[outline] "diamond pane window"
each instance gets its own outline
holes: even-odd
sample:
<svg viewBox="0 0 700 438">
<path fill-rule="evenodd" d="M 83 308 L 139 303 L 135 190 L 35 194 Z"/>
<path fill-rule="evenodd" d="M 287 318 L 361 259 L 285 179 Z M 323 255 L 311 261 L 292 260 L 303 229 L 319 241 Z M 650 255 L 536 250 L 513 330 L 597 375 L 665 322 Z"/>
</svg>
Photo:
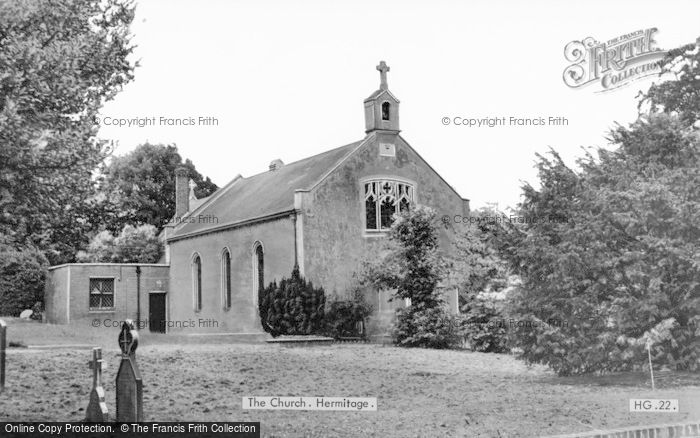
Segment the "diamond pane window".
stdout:
<svg viewBox="0 0 700 438">
<path fill-rule="evenodd" d="M 90 278 L 89 283 L 89 309 L 114 309 L 114 278 Z"/>
</svg>

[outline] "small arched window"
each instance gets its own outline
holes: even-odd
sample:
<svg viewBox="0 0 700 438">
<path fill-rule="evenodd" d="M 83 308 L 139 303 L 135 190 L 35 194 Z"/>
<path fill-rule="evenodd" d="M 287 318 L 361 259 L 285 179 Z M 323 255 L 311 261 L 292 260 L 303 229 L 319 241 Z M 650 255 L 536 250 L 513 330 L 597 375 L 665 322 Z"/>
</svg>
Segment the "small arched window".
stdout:
<svg viewBox="0 0 700 438">
<path fill-rule="evenodd" d="M 382 121 L 386 121 L 390 120 L 390 109 L 391 105 L 390 102 L 383 102 L 382 105 Z"/>
<path fill-rule="evenodd" d="M 226 310 L 230 309 L 231 305 L 231 257 L 230 253 L 228 249 L 224 249 L 222 256 L 222 290 L 223 306 Z"/>
<path fill-rule="evenodd" d="M 202 306 L 202 264 L 200 256 L 196 254 L 193 259 L 192 266 L 193 291 L 194 307 L 195 311 L 201 310 Z"/>
</svg>

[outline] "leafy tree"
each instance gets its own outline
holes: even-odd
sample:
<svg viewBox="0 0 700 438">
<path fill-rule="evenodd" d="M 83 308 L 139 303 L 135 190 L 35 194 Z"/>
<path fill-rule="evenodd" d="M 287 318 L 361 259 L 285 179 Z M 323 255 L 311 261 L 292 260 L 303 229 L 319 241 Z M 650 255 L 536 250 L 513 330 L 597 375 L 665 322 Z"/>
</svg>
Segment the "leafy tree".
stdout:
<svg viewBox="0 0 700 438">
<path fill-rule="evenodd" d="M 433 209 L 420 205 L 409 211 L 397 215 L 388 233 L 385 247 L 381 250 L 382 256 L 378 261 L 365 263 L 363 276 L 376 287 L 395 291 L 394 296 L 401 299 L 410 299 L 413 308 L 432 308 L 442 304 L 442 299 L 436 288 L 439 282 L 446 275 L 446 262 L 439 253 L 438 238 L 436 227 L 436 214 Z"/>
<path fill-rule="evenodd" d="M 82 262 L 141 263 L 154 263 L 158 262 L 163 251 L 162 245 L 158 237 L 156 227 L 147 224 L 136 227 L 126 224 L 118 236 L 114 236 L 107 231 L 102 231 L 95 236 L 90 243 L 87 250 L 79 252 L 78 260 Z"/>
<path fill-rule="evenodd" d="M 461 341 L 459 321 L 447 312 L 443 305 L 443 300 L 437 288 L 438 284 L 446 276 L 446 261 L 441 255 L 439 250 L 435 211 L 428 207 L 418 205 L 414 208 L 397 215 L 389 231 L 384 248 L 379 252 L 383 255 L 377 261 L 365 262 L 362 282 L 367 282 L 380 289 L 392 290 L 395 298 L 410 299 L 410 306 L 397 310 L 397 322 L 394 332 L 395 342 L 400 346 L 410 347 L 449 348 L 457 346 Z"/>
<path fill-rule="evenodd" d="M 548 364 L 561 374 L 630 369 L 645 363 L 645 341 L 651 332 L 667 332 L 652 348 L 653 362 L 681 369 L 699 369 L 700 341 L 696 333 L 700 317 L 700 270 L 697 257 L 700 250 L 700 138 L 680 116 L 651 112 L 627 128 L 619 126 L 611 132 L 610 139 L 619 147 L 612 151 L 598 149 L 596 158 L 590 153 L 579 161 L 580 173 L 568 168 L 553 150 L 548 158 L 539 156 L 540 190 L 525 185 L 520 216 L 558 219 L 505 226 L 496 237 L 502 254 L 523 279 L 510 310 L 511 315 L 523 323 L 513 333 L 527 361 Z"/>
<path fill-rule="evenodd" d="M 472 212 L 470 216 L 475 219 L 459 233 L 455 242 L 456 253 L 450 271 L 450 281 L 458 286 L 460 294 L 460 308 L 464 306 L 481 292 L 498 292 L 507 286 L 508 282 L 509 271 L 507 263 L 501 258 L 496 249 L 490 242 L 489 235 L 500 221 L 508 219 L 501 213 L 492 209 L 483 208 Z"/>
<path fill-rule="evenodd" d="M 661 76 L 671 79 L 660 83 L 652 85 L 640 103 L 640 107 L 648 104 L 652 112 L 662 111 L 668 114 L 674 113 L 679 115 L 681 122 L 687 126 L 697 124 L 700 119 L 700 36 L 695 42 L 669 51 L 664 60 Z"/>
<path fill-rule="evenodd" d="M 189 159 L 183 161 L 175 145 L 157 145 L 146 143 L 139 146 L 133 151 L 123 156 L 115 156 L 103 170 L 100 180 L 100 190 L 104 195 L 100 200 L 105 215 L 103 225 L 110 230 L 120 229 L 124 224 L 152 224 L 160 230 L 175 215 L 175 169 L 182 166 L 188 170 L 188 177 L 196 183 L 195 194 L 198 198 L 209 196 L 218 188 L 208 177 L 204 178 L 195 168 Z"/>
<path fill-rule="evenodd" d="M 483 293 L 496 293 L 501 291 L 508 285 L 509 271 L 507 264 L 499 255 L 489 238 L 491 232 L 502 220 L 509 220 L 503 214 L 493 209 L 485 208 L 472 212 L 470 224 L 458 235 L 455 243 L 456 251 L 450 274 L 452 283 L 458 287 L 461 313 L 463 317 L 464 336 L 472 350 L 487 352 L 506 352 L 506 333 L 505 318 L 502 303 Z"/>
<path fill-rule="evenodd" d="M 76 248 L 85 243 L 85 233 L 92 228 L 89 222 L 90 200 L 94 193 L 92 173 L 108 153 L 109 143 L 96 138 L 98 127 L 93 121 L 104 102 L 113 98 L 122 86 L 132 80 L 135 63 L 129 59 L 133 48 L 130 42 L 129 26 L 134 16 L 133 2 L 126 0 L 58 0 L 53 2 L 27 0 L 0 3 L 0 146 L 0 240 L 14 247 L 36 247 L 45 252 L 52 264 L 73 260 Z"/>
</svg>

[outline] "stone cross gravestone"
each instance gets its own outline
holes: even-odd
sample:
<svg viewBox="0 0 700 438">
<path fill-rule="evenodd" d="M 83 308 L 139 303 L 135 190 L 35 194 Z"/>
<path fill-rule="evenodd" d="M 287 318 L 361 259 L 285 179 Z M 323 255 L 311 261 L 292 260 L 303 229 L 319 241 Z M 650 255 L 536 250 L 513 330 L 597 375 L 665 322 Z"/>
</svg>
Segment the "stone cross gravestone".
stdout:
<svg viewBox="0 0 700 438">
<path fill-rule="evenodd" d="M 143 421 L 143 402 L 142 379 L 135 358 L 135 352 L 138 345 L 138 332 L 136 331 L 132 320 L 127 320 L 123 323 L 118 340 L 122 352 L 120 364 L 116 379 L 116 422 L 139 422 Z"/>
<path fill-rule="evenodd" d="M 108 411 L 105 399 L 105 392 L 102 383 L 102 359 L 101 348 L 93 348 L 93 360 L 91 364 L 93 371 L 93 387 L 91 391 L 89 403 L 86 412 L 86 421 L 91 422 L 105 422 L 109 421 Z"/>
<path fill-rule="evenodd" d="M 5 383 L 6 345 L 6 332 L 7 328 L 6 323 L 2 320 L 0 320 L 0 392 L 4 391 Z"/>
</svg>

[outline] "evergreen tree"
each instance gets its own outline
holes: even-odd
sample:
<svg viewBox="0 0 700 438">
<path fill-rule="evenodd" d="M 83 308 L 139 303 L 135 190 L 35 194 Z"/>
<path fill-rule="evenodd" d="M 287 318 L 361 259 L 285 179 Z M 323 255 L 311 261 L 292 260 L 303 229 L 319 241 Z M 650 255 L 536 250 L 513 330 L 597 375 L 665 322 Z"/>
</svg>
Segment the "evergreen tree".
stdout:
<svg viewBox="0 0 700 438">
<path fill-rule="evenodd" d="M 697 120 L 698 44 L 673 51 L 665 72 L 683 64 L 681 79 L 652 87 L 642 102 L 649 102 L 648 109 L 629 127 L 618 126 L 609 134 L 616 150 L 598 149 L 596 156 L 588 152 L 579 162 L 580 172 L 568 168 L 553 150 L 548 157 L 538 156 L 540 189 L 525 185 L 519 216 L 555 219 L 504 226 L 493 236 L 500 252 L 524 281 L 514 297 L 511 314 L 524 323 L 513 333 L 527 361 L 548 364 L 561 374 L 631 369 L 645 364 L 647 340 L 653 339 L 651 350 L 654 363 L 681 369 L 700 369 L 700 340 L 697 329 L 700 319 L 700 138 L 695 124 Z"/>
</svg>

